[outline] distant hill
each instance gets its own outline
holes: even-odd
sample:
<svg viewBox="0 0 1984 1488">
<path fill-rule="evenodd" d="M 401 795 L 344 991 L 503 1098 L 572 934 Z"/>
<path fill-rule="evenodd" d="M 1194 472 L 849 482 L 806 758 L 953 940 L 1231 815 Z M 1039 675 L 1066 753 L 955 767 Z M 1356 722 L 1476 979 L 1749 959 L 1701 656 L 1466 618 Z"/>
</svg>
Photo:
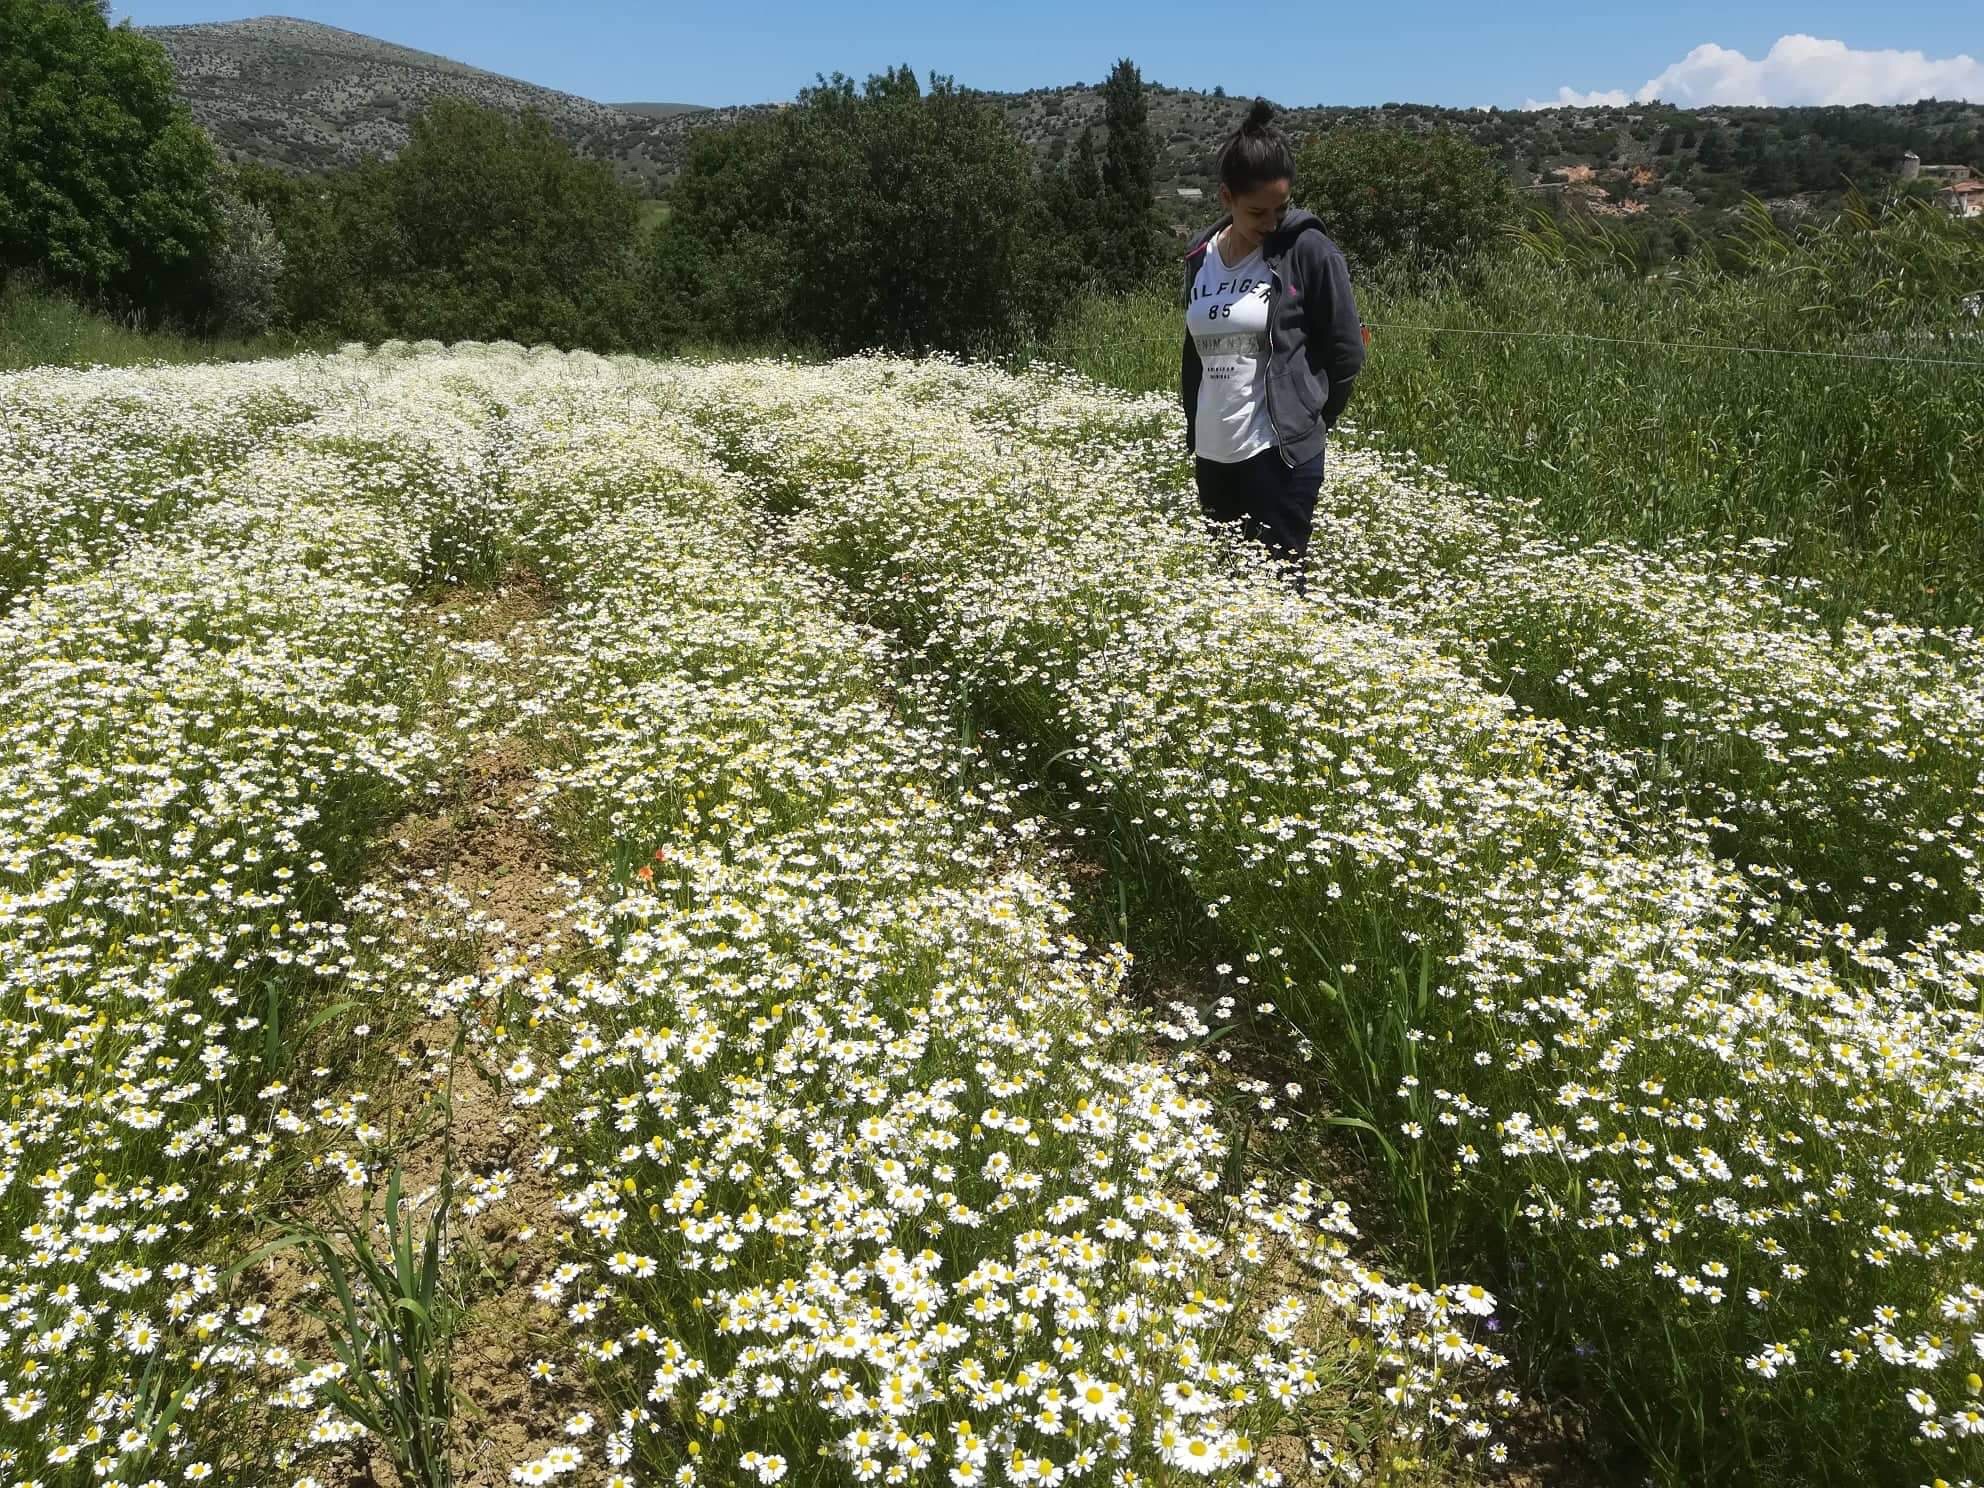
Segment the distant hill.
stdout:
<svg viewBox="0 0 1984 1488">
<path fill-rule="evenodd" d="M 439 56 L 305 20 L 270 16 L 232 22 L 139 28 L 165 46 L 193 114 L 231 159 L 308 171 L 352 163 L 368 152 L 390 157 L 408 142 L 412 119 L 429 99 L 450 95 L 515 112 L 533 107 L 545 114 L 554 132 L 583 155 L 606 160 L 625 178 L 651 190 L 673 175 L 680 161 L 685 128 L 736 119 L 771 107 L 708 109 L 690 105 L 644 104 L 620 108 L 488 72 Z"/>
<path fill-rule="evenodd" d="M 1285 110 L 1282 126 L 1298 134 L 1348 123 L 1462 131 L 1492 152 L 1524 191 L 1569 193 L 1600 212 L 1682 214 L 1699 205 L 1727 206 L 1747 190 L 1772 199 L 1814 200 L 1837 195 L 1844 177 L 1865 181 L 1892 172 L 1911 148 L 1926 162 L 1968 165 L 1984 173 L 1984 105 L 1930 102 L 1890 107 L 1679 110 L 1659 102 L 1620 109 L 1466 110 L 1397 103 L 1374 107 L 1295 106 Z M 308 171 L 351 162 L 368 151 L 391 156 L 409 139 L 411 121 L 426 100 L 447 94 L 514 111 L 536 107 L 576 152 L 609 162 L 626 179 L 654 193 L 675 176 L 692 132 L 775 111 L 780 105 L 715 108 L 669 103 L 604 104 L 471 67 L 447 58 L 304 20 L 272 16 L 234 22 L 142 28 L 170 53 L 192 111 L 230 158 Z M 1243 97 L 1149 84 L 1145 93 L 1157 146 L 1160 208 L 1176 222 L 1196 219 L 1210 210 L 1214 153 L 1246 108 Z M 1044 164 L 1063 159 L 1086 125 L 1102 126 L 1100 86 L 1085 84 L 988 95 Z"/>
<path fill-rule="evenodd" d="M 1625 217 L 1646 213 L 1680 215 L 1702 206 L 1730 207 L 1747 192 L 1796 204 L 1838 199 L 1845 178 L 1866 182 L 1895 173 L 1904 152 L 1913 149 L 1923 160 L 1969 166 L 1984 175 L 1984 104 L 1925 102 L 1910 105 L 1819 108 L 1718 108 L 1685 111 L 1659 102 L 1618 109 L 1481 110 L 1398 103 L 1373 107 L 1285 106 L 1276 123 L 1297 137 L 1345 124 L 1462 132 L 1501 161 L 1516 186 L 1527 193 L 1565 192 L 1600 212 Z M 1214 156 L 1244 112 L 1248 99 L 1151 85 L 1146 89 L 1149 121 L 1159 147 L 1157 177 L 1162 209 L 1175 220 L 1197 219 L 1215 194 Z M 1046 161 L 1060 160 L 1086 127 L 1102 128 L 1102 94 L 1097 84 L 1002 95 L 1008 122 Z M 1180 192 L 1202 192 L 1201 200 L 1181 200 Z"/>
<path fill-rule="evenodd" d="M 657 119 L 671 118 L 687 114 L 710 112 L 709 106 L 702 105 L 671 103 L 623 103 L 607 105 L 619 111 Z"/>
</svg>

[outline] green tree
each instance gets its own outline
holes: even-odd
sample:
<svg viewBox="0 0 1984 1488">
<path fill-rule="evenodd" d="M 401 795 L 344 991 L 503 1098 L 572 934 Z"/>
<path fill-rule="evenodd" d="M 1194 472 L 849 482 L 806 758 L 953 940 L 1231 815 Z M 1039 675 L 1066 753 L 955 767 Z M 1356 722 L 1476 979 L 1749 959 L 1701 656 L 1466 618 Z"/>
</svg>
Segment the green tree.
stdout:
<svg viewBox="0 0 1984 1488">
<path fill-rule="evenodd" d="M 302 178 L 256 167 L 237 170 L 233 190 L 268 211 L 282 246 L 284 263 L 277 283 L 284 319 L 300 330 L 328 330 L 356 338 L 502 339 L 600 350 L 649 349 L 668 340 L 669 318 L 657 297 L 651 258 L 641 250 L 638 197 L 601 161 L 578 158 L 534 112 L 517 116 L 444 98 L 417 117 L 409 145 L 391 162 L 369 157 L 353 167 Z"/>
<path fill-rule="evenodd" d="M 603 161 L 581 159 L 553 135 L 544 117 L 532 111 L 516 116 L 453 99 L 439 99 L 417 118 L 410 142 L 394 163 L 388 183 L 403 268 L 382 289 L 390 320 L 397 325 L 442 339 L 495 336 L 606 349 L 638 343 L 629 295 L 637 279 L 634 258 L 639 201 Z"/>
<path fill-rule="evenodd" d="M 164 48 L 125 25 L 112 29 L 96 0 L 0 0 L 0 271 L 34 267 L 52 282 L 90 295 L 120 299 L 145 311 L 161 311 L 189 293 L 218 227 L 218 207 L 211 185 L 216 162 L 212 144 L 175 96 L 172 73 Z"/>
<path fill-rule="evenodd" d="M 652 277 L 660 302 L 677 309 L 685 326 L 745 342 L 782 335 L 791 286 L 781 270 L 780 242 L 796 233 L 801 210 L 796 199 L 806 183 L 796 181 L 783 190 L 777 185 L 787 120 L 781 118 L 695 132 L 670 196 L 673 211 L 654 241 Z"/>
<path fill-rule="evenodd" d="M 380 290 L 405 268 L 390 186 L 393 164 L 371 156 L 352 167 L 303 178 L 252 164 L 235 168 L 234 190 L 245 200 L 267 211 L 283 249 L 283 267 L 277 279 L 279 319 L 299 330 L 328 330 L 357 339 L 376 341 L 404 332 L 387 321 Z"/>
<path fill-rule="evenodd" d="M 279 283 L 285 316 L 298 328 L 330 329 L 357 338 L 505 339 L 608 351 L 651 347 L 660 335 L 647 259 L 639 250 L 639 198 L 601 161 L 578 158 L 534 111 L 517 116 L 450 98 L 437 100 L 416 119 L 409 144 L 392 163 L 369 158 L 353 168 L 300 179 L 260 170 L 239 173 L 237 190 L 269 211 L 283 245 L 285 264 Z"/>
<path fill-rule="evenodd" d="M 1100 164 L 1091 127 L 1084 125 L 1066 172 L 1043 183 L 1043 194 L 1054 220 L 1053 231 L 1056 241 L 1052 250 L 1063 262 L 1062 274 L 1108 288 L 1109 222 Z"/>
<path fill-rule="evenodd" d="M 1113 288 L 1126 289 L 1144 284 L 1162 252 L 1161 230 L 1155 216 L 1155 192 L 1158 149 L 1149 125 L 1148 106 L 1139 69 L 1129 58 L 1119 59 L 1102 88 L 1106 139 L 1101 171 L 1105 279 Z"/>
<path fill-rule="evenodd" d="M 935 74 L 926 92 L 905 66 L 872 76 L 860 91 L 844 74 L 822 79 L 776 117 L 698 136 L 673 192 L 676 211 L 656 250 L 657 273 L 675 300 L 690 305 L 701 328 L 729 339 L 791 338 L 839 351 L 871 348 L 972 350 L 1008 335 L 1021 311 L 1025 230 L 1037 219 L 1031 161 L 997 107 Z"/>
<path fill-rule="evenodd" d="M 1110 255 L 1105 242 L 1105 214 L 1100 166 L 1091 127 L 1085 125 L 1066 161 L 1041 173 L 1021 238 L 1020 272 L 1024 283 L 1054 286 L 1051 292 L 1026 298 L 1025 315 L 1033 331 L 1049 332 L 1060 311 L 1080 292 L 1110 292 L 1114 282 L 1109 274 Z"/>
<path fill-rule="evenodd" d="M 1078 139 L 1075 155 L 1069 173 L 1072 189 L 1093 207 L 1101 202 L 1103 190 L 1103 180 L 1098 156 L 1095 148 L 1092 128 L 1085 125 Z"/>
<path fill-rule="evenodd" d="M 252 336 L 268 330 L 275 324 L 280 310 L 279 289 L 285 254 L 267 208 L 233 193 L 221 194 L 222 232 L 209 260 L 215 326 L 232 334 Z"/>
<path fill-rule="evenodd" d="M 1509 180 L 1489 152 L 1457 134 L 1441 130 L 1421 134 L 1400 129 L 1339 127 L 1313 139 L 1298 155 L 1298 185 L 1306 204 L 1316 211 L 1355 268 L 1368 269 L 1387 263 L 1418 270 L 1438 262 L 1465 262 L 1507 230 L 1513 213 Z"/>
</svg>

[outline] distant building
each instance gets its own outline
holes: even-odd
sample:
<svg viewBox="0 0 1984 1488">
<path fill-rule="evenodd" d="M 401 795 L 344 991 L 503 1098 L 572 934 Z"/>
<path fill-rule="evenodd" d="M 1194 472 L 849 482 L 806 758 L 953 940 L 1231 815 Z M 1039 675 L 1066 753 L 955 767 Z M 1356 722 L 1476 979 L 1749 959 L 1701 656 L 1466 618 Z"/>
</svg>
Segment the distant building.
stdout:
<svg viewBox="0 0 1984 1488">
<path fill-rule="evenodd" d="M 1175 187 L 1178 198 L 1194 201 L 1202 200 L 1203 194 L 1203 188 Z"/>
<path fill-rule="evenodd" d="M 1940 186 L 1936 199 L 1959 218 L 1984 217 L 1984 181 L 1980 181 L 1972 167 L 1965 164 L 1925 164 L 1915 152 L 1909 150 L 1901 158 L 1897 172 L 1902 181 L 1922 181 Z"/>
<path fill-rule="evenodd" d="M 1938 194 L 1938 198 L 1948 210 L 1961 219 L 1984 218 L 1984 181 L 1974 180 L 1962 180 L 1953 183 Z"/>
</svg>

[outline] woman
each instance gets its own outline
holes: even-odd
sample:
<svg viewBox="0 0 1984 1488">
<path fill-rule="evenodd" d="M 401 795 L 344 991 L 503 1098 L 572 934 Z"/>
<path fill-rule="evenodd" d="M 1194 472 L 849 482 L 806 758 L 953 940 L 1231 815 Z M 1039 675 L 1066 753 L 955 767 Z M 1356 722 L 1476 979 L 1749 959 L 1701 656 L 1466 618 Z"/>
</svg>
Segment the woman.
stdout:
<svg viewBox="0 0 1984 1488">
<path fill-rule="evenodd" d="M 1295 163 L 1285 138 L 1269 125 L 1272 107 L 1259 99 L 1218 155 L 1219 199 L 1227 215 L 1195 240 L 1183 266 L 1186 318 L 1181 385 L 1188 451 L 1195 454 L 1199 499 L 1209 523 L 1239 523 L 1243 534 L 1268 546 L 1303 593 L 1308 542 L 1322 477 L 1325 437 L 1345 408 L 1364 356 L 1362 330 L 1343 256 L 1314 215 L 1289 205 Z"/>
</svg>

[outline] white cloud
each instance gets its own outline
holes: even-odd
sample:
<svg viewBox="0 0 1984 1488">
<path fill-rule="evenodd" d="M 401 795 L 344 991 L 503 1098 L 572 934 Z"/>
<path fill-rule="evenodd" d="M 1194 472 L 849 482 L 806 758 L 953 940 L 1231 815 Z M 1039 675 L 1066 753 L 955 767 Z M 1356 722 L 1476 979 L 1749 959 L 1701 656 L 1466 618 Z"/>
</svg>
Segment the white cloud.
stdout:
<svg viewBox="0 0 1984 1488">
<path fill-rule="evenodd" d="M 1966 54 L 1934 59 L 1919 51 L 1853 49 L 1841 42 L 1800 34 L 1782 35 L 1763 58 L 1753 60 L 1741 52 L 1707 42 L 1632 92 L 1616 89 L 1583 92 L 1563 86 L 1554 100 L 1528 100 L 1524 108 L 1623 106 L 1657 99 L 1685 107 L 1716 105 L 1821 105 L 1909 103 L 1927 97 L 1984 101 L 1984 63 Z"/>
</svg>

